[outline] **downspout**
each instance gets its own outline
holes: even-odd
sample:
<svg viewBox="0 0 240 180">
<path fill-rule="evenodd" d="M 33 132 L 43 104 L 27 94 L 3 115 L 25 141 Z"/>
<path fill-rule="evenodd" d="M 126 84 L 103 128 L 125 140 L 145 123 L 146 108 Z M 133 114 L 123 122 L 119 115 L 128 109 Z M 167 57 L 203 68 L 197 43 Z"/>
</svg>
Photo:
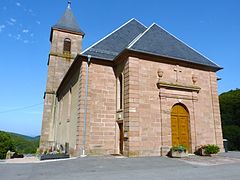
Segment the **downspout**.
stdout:
<svg viewBox="0 0 240 180">
<path fill-rule="evenodd" d="M 86 82 L 85 93 L 84 108 L 84 120 L 83 135 L 82 143 L 83 147 L 82 148 L 81 157 L 86 157 L 85 151 L 86 149 L 86 126 L 87 110 L 87 106 L 88 90 L 88 79 L 89 69 L 89 65 L 91 60 L 91 56 L 89 54 L 88 56 L 88 60 L 86 66 Z"/>
</svg>

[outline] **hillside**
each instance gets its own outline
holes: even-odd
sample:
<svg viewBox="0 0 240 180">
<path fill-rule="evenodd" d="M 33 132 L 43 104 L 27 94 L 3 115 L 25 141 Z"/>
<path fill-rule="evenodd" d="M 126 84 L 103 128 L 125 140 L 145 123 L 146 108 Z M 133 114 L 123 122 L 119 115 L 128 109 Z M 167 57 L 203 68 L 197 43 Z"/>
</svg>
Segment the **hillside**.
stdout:
<svg viewBox="0 0 240 180">
<path fill-rule="evenodd" d="M 19 134 L 8 132 L 4 132 L 6 133 L 10 136 L 14 144 L 16 151 L 21 154 L 29 154 L 36 153 L 36 151 L 39 146 L 39 144 L 40 136 L 32 137 Z"/>
<path fill-rule="evenodd" d="M 232 90 L 228 92 L 222 93 L 219 97 L 221 113 L 221 117 L 223 129 L 223 134 L 224 138 L 228 139 L 229 143 L 229 149 L 232 150 L 240 150 L 240 89 L 235 89 L 237 90 Z"/>
</svg>

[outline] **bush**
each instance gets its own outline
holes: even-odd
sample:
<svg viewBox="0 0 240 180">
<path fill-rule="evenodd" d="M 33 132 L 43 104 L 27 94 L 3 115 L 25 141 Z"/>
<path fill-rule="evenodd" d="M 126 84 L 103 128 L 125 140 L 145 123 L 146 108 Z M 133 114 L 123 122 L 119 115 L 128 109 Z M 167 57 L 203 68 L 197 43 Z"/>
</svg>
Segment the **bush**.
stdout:
<svg viewBox="0 0 240 180">
<path fill-rule="evenodd" d="M 223 129 L 223 134 L 224 138 L 228 140 L 228 148 L 230 151 L 233 150 L 240 150 L 240 127 L 236 125 L 232 125 L 228 126 L 224 126 Z"/>
<path fill-rule="evenodd" d="M 186 152 L 186 147 L 182 145 L 178 145 L 180 146 L 175 146 L 171 148 L 172 151 L 185 152 Z"/>
<path fill-rule="evenodd" d="M 204 150 L 205 154 L 209 155 L 212 154 L 216 154 L 220 152 L 220 148 L 216 145 L 208 145 L 204 147 Z"/>
<path fill-rule="evenodd" d="M 13 143 L 12 139 L 7 133 L 0 131 L 0 159 L 4 159 L 6 158 L 6 154 L 8 150 L 13 151 L 15 151 L 14 143 Z"/>
</svg>

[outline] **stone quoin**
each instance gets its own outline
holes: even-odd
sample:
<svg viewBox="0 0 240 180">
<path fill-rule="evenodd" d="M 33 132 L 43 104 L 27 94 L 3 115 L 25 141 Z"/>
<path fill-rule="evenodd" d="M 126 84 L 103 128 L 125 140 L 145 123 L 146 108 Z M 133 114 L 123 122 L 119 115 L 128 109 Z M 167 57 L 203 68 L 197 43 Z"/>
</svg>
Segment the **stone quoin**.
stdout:
<svg viewBox="0 0 240 180">
<path fill-rule="evenodd" d="M 222 129 L 221 125 L 216 72 L 220 70 L 219 66 L 156 24 L 146 27 L 136 19 L 132 19 L 87 49 L 82 52 L 82 43 L 84 35 L 74 16 L 69 2 L 64 15 L 51 29 L 50 41 L 51 47 L 48 62 L 48 76 L 44 101 L 44 107 L 40 148 L 45 149 L 52 147 L 67 147 L 71 156 L 121 154 L 125 156 L 166 156 L 172 146 L 184 145 L 190 153 L 194 152 L 199 145 L 210 144 L 215 144 L 223 149 Z"/>
</svg>

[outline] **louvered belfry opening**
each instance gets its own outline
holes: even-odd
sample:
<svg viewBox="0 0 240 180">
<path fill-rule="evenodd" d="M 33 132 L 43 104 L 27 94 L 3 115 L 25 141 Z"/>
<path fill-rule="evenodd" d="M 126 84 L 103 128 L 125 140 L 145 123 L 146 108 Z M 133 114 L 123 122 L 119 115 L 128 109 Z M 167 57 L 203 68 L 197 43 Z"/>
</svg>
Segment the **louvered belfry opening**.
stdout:
<svg viewBox="0 0 240 180">
<path fill-rule="evenodd" d="M 67 37 L 64 41 L 63 52 L 65 54 L 71 54 L 71 40 L 68 38 Z"/>
</svg>

